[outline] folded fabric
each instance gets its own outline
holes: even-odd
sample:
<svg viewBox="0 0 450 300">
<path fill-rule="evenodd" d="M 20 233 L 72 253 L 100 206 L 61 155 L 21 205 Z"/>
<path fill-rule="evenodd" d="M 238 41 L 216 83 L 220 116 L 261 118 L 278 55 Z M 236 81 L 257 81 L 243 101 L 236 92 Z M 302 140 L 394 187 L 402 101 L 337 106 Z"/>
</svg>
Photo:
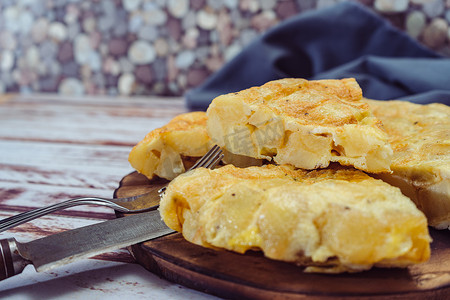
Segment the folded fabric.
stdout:
<svg viewBox="0 0 450 300">
<path fill-rule="evenodd" d="M 344 2 L 325 9 L 302 13 L 276 26 L 259 37 L 239 54 L 210 77 L 200 86 L 187 92 L 185 96 L 189 108 L 195 110 L 205 110 L 213 99 L 220 94 L 239 91 L 254 86 L 261 85 L 268 81 L 288 77 L 312 79 L 340 78 L 355 77 L 362 88 L 365 97 L 378 100 L 399 99 L 420 103 L 440 102 L 450 105 L 450 59 L 441 56 L 426 48 L 363 6 L 352 2 Z"/>
</svg>

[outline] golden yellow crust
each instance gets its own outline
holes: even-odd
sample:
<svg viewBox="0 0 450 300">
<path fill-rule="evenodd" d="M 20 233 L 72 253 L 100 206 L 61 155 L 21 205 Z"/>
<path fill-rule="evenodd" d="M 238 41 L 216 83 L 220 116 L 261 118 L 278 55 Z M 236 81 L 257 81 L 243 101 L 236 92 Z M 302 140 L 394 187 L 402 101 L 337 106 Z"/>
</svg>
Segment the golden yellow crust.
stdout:
<svg viewBox="0 0 450 300">
<path fill-rule="evenodd" d="M 425 217 L 408 198 L 401 194 L 400 190 L 354 169 L 331 168 L 313 171 L 295 170 L 291 167 L 271 165 L 241 169 L 230 165 L 214 170 L 198 169 L 179 176 L 170 183 L 161 201 L 160 212 L 163 219 L 170 228 L 182 232 L 187 240 L 206 247 L 218 247 L 242 253 L 250 249 L 261 249 L 267 257 L 308 266 L 307 271 L 337 273 L 335 272 L 367 270 L 373 266 L 401 267 L 426 261 L 430 254 L 428 229 Z"/>
<path fill-rule="evenodd" d="M 391 167 L 393 174 L 380 174 L 379 178 L 401 188 L 403 193 L 412 199 L 427 217 L 430 225 L 439 229 L 450 228 L 450 107 L 443 104 L 418 105 L 404 101 L 384 101 L 366 100 L 375 114 L 383 123 L 394 152 Z"/>
<path fill-rule="evenodd" d="M 219 96 L 213 100 L 207 111 L 208 119 L 207 124 L 208 132 L 213 141 L 232 153 L 260 159 L 272 159 L 279 164 L 291 164 L 298 168 L 311 169 L 327 167 L 330 162 L 338 162 L 343 165 L 350 165 L 362 170 L 373 172 L 389 171 L 392 150 L 387 142 L 387 137 L 379 122 L 371 113 L 367 104 L 361 101 L 362 93 L 355 79 L 309 81 L 302 79 L 289 78 L 269 82 L 259 87 L 255 87 L 235 93 Z"/>
<path fill-rule="evenodd" d="M 172 179 L 178 175 L 186 170 L 183 163 L 183 157 L 199 157 L 205 154 L 212 145 L 206 130 L 206 114 L 203 112 L 192 112 L 179 115 L 174 118 L 166 125 L 160 128 L 154 130 L 147 134 L 146 137 L 133 148 L 129 155 L 129 162 L 136 170 L 151 179 L 155 174 L 161 178 Z"/>
<path fill-rule="evenodd" d="M 288 78 L 269 82 L 260 87 L 253 87 L 228 96 L 241 98 L 243 102 L 249 105 L 267 105 L 278 114 L 293 118 L 300 124 L 339 126 L 346 124 L 357 124 L 368 110 L 368 105 L 359 101 L 362 97 L 362 92 L 355 80 L 351 79 L 309 81 L 302 79 Z"/>
</svg>

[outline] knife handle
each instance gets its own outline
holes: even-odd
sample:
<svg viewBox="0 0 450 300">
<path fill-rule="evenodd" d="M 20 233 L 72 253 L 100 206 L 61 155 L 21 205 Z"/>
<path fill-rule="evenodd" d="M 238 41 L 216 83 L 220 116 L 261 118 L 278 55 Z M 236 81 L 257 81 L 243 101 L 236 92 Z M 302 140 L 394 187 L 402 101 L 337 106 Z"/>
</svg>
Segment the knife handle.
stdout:
<svg viewBox="0 0 450 300">
<path fill-rule="evenodd" d="M 12 238 L 5 239 L 0 239 L 0 281 L 18 274 L 22 272 L 25 267 L 29 262 L 20 256 L 18 251 L 16 239 Z"/>
</svg>

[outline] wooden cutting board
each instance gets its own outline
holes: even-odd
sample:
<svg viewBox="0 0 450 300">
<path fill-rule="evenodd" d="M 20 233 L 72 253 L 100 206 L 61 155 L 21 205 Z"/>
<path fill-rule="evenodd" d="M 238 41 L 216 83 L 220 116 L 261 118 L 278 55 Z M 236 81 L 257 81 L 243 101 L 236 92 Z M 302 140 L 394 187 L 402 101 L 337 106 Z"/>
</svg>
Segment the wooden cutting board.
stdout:
<svg viewBox="0 0 450 300">
<path fill-rule="evenodd" d="M 361 299 L 450 299 L 450 231 L 429 230 L 433 239 L 431 258 L 428 262 L 405 269 L 394 268 L 390 269 L 375 268 L 369 271 L 350 274 L 331 275 L 304 273 L 302 268 L 288 263 L 271 260 L 266 258 L 258 252 L 248 252 L 243 255 L 224 250 L 212 250 L 189 243 L 178 233 L 131 246 L 129 250 L 138 262 L 147 269 L 173 282 L 207 293 L 230 299 L 306 299 L 342 299 L 351 297 Z M 124 177 L 115 193 L 116 198 L 134 195 L 160 187 L 164 181 L 151 181 L 136 172 Z"/>
</svg>

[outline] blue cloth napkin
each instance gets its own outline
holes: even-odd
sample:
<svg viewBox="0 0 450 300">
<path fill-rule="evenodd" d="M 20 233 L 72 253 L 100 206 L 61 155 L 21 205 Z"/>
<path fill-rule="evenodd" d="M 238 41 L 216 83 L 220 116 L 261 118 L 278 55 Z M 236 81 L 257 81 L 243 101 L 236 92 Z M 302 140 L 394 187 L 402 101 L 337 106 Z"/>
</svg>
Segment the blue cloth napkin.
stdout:
<svg viewBox="0 0 450 300">
<path fill-rule="evenodd" d="M 193 110 L 205 110 L 213 99 L 219 95 L 261 85 L 268 81 L 288 77 L 312 79 L 321 79 L 354 77 L 362 87 L 364 97 L 381 100 L 398 99 L 421 103 L 441 102 L 450 105 L 450 59 L 443 57 L 424 47 L 404 33 L 398 30 L 364 6 L 351 2 L 345 2 L 325 9 L 302 13 L 274 27 L 259 37 L 239 54 L 210 77 L 200 86 L 187 92 L 185 96 L 188 107 Z"/>
</svg>

